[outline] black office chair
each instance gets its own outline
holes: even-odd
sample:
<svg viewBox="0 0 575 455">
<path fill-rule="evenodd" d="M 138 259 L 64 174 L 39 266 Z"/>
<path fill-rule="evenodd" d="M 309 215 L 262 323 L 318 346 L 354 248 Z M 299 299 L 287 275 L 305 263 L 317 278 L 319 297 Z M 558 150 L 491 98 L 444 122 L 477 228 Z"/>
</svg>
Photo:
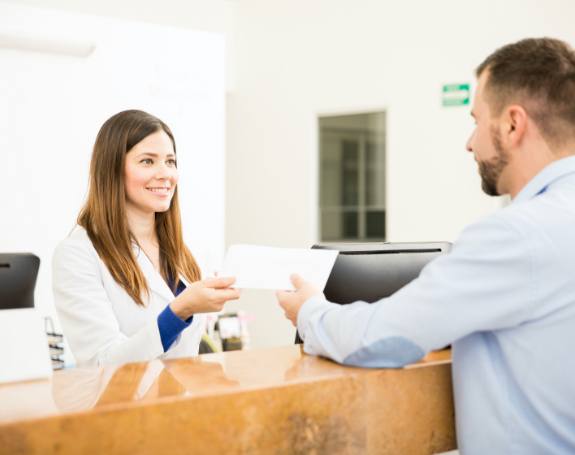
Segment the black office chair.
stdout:
<svg viewBox="0 0 575 455">
<path fill-rule="evenodd" d="M 40 259 L 36 255 L 29 253 L 0 253 L 0 310 L 6 309 L 29 308 L 34 308 L 34 291 L 40 263 Z"/>
</svg>

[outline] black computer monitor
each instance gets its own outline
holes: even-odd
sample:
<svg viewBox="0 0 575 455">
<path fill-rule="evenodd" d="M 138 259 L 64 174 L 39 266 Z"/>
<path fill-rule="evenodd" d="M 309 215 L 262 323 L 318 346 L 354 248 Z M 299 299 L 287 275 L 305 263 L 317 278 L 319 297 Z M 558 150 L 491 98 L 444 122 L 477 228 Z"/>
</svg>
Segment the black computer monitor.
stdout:
<svg viewBox="0 0 575 455">
<path fill-rule="evenodd" d="M 30 308 L 34 307 L 34 292 L 40 261 L 38 257 L 30 253 L 0 253 L 0 310 L 7 309 L 26 308 Z"/>
<path fill-rule="evenodd" d="M 450 242 L 434 242 L 388 243 L 373 243 L 323 244 L 313 245 L 313 249 L 336 249 L 339 253 L 324 290 L 324 295 L 328 301 L 339 304 L 347 304 L 357 301 L 374 302 L 391 295 L 418 276 L 425 265 L 439 256 L 448 252 L 451 246 Z M 301 343 L 301 339 L 296 333 L 296 343 Z"/>
</svg>

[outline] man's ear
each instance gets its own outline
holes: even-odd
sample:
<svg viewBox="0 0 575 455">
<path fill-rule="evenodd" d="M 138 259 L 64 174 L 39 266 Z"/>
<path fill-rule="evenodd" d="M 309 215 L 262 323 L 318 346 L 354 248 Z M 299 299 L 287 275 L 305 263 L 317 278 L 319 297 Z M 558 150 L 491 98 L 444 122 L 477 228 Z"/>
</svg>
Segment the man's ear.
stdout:
<svg viewBox="0 0 575 455">
<path fill-rule="evenodd" d="M 511 105 L 506 108 L 505 113 L 502 117 L 503 125 L 502 137 L 508 147 L 517 147 L 522 141 L 526 132 L 528 120 L 528 116 L 527 113 L 523 107 L 519 105 Z"/>
</svg>

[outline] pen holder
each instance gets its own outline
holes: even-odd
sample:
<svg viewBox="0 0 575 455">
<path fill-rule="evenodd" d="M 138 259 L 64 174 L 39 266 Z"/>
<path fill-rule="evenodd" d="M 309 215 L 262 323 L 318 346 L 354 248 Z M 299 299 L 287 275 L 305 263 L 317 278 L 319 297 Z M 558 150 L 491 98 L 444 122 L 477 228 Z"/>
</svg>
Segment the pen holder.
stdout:
<svg viewBox="0 0 575 455">
<path fill-rule="evenodd" d="M 45 328 L 49 349 L 52 367 L 53 370 L 58 370 L 64 368 L 64 363 L 63 355 L 64 357 L 63 335 L 55 332 L 53 320 L 48 316 L 44 318 Z"/>
</svg>

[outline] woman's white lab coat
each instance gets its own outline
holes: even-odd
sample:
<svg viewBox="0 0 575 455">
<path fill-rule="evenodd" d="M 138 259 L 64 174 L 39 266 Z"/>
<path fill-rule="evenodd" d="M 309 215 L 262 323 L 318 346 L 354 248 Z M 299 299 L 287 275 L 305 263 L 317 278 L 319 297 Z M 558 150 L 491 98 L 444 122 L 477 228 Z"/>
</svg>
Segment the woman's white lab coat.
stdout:
<svg viewBox="0 0 575 455">
<path fill-rule="evenodd" d="M 144 253 L 134 246 L 138 264 L 147 281 L 150 291 L 146 306 L 139 306 L 112 277 L 103 261 L 99 257 L 86 232 L 82 227 L 77 226 L 68 237 L 57 246 L 53 258 L 53 287 L 55 302 L 64 335 L 68 342 L 78 365 L 97 365 L 151 360 L 160 357 L 170 358 L 196 355 L 205 326 L 205 314 L 194 315 L 192 324 L 182 332 L 166 353 L 164 353 L 156 318 L 175 297 L 169 287 Z"/>
</svg>

